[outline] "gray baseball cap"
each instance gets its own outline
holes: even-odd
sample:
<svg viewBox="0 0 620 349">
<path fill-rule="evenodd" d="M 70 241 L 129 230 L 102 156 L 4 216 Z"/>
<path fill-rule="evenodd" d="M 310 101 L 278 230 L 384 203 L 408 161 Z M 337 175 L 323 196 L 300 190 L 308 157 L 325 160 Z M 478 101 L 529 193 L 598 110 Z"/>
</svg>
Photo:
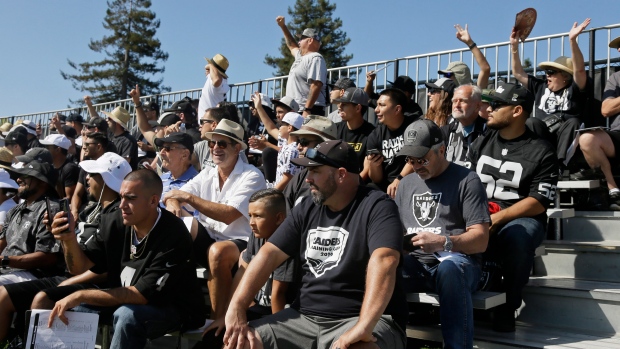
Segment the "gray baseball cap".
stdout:
<svg viewBox="0 0 620 349">
<path fill-rule="evenodd" d="M 410 156 L 416 158 L 422 158 L 429 152 L 432 146 L 439 144 L 443 142 L 443 134 L 441 130 L 433 121 L 426 119 L 421 119 L 410 124 L 406 129 L 404 133 L 404 145 L 398 153 L 397 156 Z"/>
<path fill-rule="evenodd" d="M 368 106 L 369 98 L 365 91 L 360 88 L 352 87 L 345 90 L 344 94 L 339 98 L 333 100 L 334 102 L 359 104 L 364 106 Z"/>
<path fill-rule="evenodd" d="M 319 31 L 313 28 L 307 28 L 299 35 L 297 36 L 302 37 L 308 37 L 320 42 L 320 40 Z"/>
</svg>

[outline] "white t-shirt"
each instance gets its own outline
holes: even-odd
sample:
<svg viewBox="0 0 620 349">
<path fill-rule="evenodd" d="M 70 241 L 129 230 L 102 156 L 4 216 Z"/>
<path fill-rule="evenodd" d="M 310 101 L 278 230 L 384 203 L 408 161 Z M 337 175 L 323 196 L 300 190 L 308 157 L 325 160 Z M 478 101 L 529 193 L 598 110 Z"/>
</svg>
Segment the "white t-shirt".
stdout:
<svg viewBox="0 0 620 349">
<path fill-rule="evenodd" d="M 210 76 L 207 76 L 205 84 L 202 90 L 202 93 L 199 101 L 198 112 L 198 119 L 202 118 L 206 109 L 216 107 L 218 103 L 224 101 L 229 90 L 229 87 L 227 83 L 227 79 L 223 78 L 221 85 L 218 87 L 214 86 Z"/>
<path fill-rule="evenodd" d="M 9 210 L 17 205 L 13 199 L 8 199 L 6 200 L 0 204 L 0 225 L 4 225 L 6 217 L 7 214 Z"/>
</svg>

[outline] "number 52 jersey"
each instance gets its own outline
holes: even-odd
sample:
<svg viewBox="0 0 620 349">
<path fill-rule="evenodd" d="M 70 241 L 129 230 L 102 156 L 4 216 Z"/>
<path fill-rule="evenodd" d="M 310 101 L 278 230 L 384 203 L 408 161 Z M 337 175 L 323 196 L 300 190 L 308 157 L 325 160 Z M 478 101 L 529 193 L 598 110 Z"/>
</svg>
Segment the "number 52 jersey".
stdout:
<svg viewBox="0 0 620 349">
<path fill-rule="evenodd" d="M 477 173 L 486 189 L 488 200 L 498 203 L 500 207 L 504 209 L 529 196 L 536 198 L 546 209 L 555 197 L 559 171 L 557 156 L 552 146 L 546 141 L 539 138 L 527 128 L 523 135 L 511 140 L 506 140 L 501 138 L 497 130 L 490 130 L 484 137 L 480 137 L 473 143 L 468 152 L 466 166 Z"/>
</svg>

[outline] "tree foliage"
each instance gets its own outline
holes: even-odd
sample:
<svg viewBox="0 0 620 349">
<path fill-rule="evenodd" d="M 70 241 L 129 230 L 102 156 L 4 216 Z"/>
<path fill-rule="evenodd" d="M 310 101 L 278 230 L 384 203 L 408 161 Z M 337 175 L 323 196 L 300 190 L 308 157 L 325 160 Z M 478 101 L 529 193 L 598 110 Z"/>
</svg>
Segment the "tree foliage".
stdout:
<svg viewBox="0 0 620 349">
<path fill-rule="evenodd" d="M 336 4 L 330 4 L 328 0 L 297 0 L 293 8 L 289 7 L 286 22 L 290 32 L 295 36 L 300 33 L 306 28 L 314 28 L 320 31 L 321 43 L 321 47 L 319 51 L 323 56 L 326 61 L 328 68 L 346 66 L 353 56 L 344 54 L 346 46 L 350 41 L 345 32 L 341 30 L 342 22 L 341 18 L 332 18 L 333 13 L 336 8 Z M 294 60 L 287 46 L 284 38 L 282 38 L 280 48 L 281 57 L 277 57 L 266 55 L 264 63 L 276 69 L 274 76 L 280 76 L 287 75 Z"/>
<path fill-rule="evenodd" d="M 76 63 L 68 59 L 69 66 L 78 72 L 74 74 L 69 74 L 61 71 L 62 77 L 66 80 L 70 80 L 74 88 L 81 92 L 89 92 L 95 102 L 99 103 L 128 98 L 128 93 L 137 83 L 140 87 L 143 95 L 155 94 L 171 90 L 163 85 L 163 78 L 153 81 L 153 76 L 164 72 L 166 67 L 158 65 L 168 59 L 168 54 L 161 49 L 161 43 L 155 36 L 160 23 L 153 11 L 149 10 L 152 1 L 146 0 L 114 0 L 107 2 L 108 6 L 102 27 L 112 32 L 109 36 L 105 36 L 100 40 L 91 40 L 88 46 L 92 51 L 105 54 L 105 58 L 96 62 Z M 80 99 L 75 99 L 71 103 L 80 103 Z"/>
</svg>

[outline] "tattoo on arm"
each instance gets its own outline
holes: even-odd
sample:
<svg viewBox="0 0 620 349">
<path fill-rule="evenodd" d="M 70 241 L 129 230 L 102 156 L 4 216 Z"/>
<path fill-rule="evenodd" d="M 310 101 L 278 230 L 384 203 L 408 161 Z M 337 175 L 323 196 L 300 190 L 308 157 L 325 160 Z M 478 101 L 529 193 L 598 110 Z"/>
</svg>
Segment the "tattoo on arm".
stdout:
<svg viewBox="0 0 620 349">
<path fill-rule="evenodd" d="M 74 266 L 73 256 L 71 252 L 67 252 L 65 259 L 66 261 L 67 267 L 70 271 Z"/>
</svg>

